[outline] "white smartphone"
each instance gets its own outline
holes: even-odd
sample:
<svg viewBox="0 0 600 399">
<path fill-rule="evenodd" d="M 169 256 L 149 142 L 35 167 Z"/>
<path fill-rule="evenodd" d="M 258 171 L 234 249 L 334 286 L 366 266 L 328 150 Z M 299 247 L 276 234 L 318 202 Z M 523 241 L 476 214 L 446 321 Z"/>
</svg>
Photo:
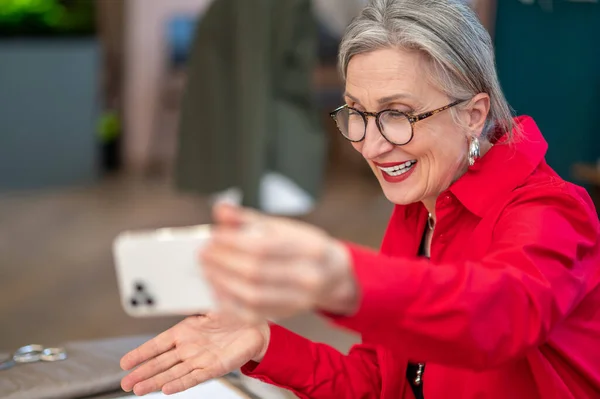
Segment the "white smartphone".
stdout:
<svg viewBox="0 0 600 399">
<path fill-rule="evenodd" d="M 144 317 L 201 314 L 215 309 L 217 305 L 212 289 L 204 277 L 199 262 L 199 252 L 207 243 L 210 238 L 210 225 L 160 229 L 152 231 L 131 231 L 120 234 L 113 243 L 113 252 L 121 302 L 126 313 L 135 317 Z"/>
</svg>

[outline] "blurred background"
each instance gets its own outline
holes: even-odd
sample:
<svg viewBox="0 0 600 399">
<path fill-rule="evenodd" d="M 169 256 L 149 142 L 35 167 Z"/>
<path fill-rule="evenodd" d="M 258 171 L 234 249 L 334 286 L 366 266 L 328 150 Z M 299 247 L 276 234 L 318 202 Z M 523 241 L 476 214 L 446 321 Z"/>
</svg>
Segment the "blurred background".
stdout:
<svg viewBox="0 0 600 399">
<path fill-rule="evenodd" d="M 391 210 L 367 166 L 338 133 L 327 113 L 341 104 L 342 84 L 336 70 L 336 51 L 342 31 L 364 2 L 357 0 L 0 0 L 0 320 L 0 349 L 10 350 L 33 341 L 52 345 L 71 340 L 160 332 L 178 320 L 173 318 L 145 320 L 128 318 L 120 307 L 111 252 L 112 239 L 123 230 L 210 223 L 210 204 L 215 195 L 243 195 L 243 202 L 269 212 L 292 216 L 321 226 L 335 236 L 374 247 L 378 246 Z M 500 81 L 516 113 L 534 116 L 550 144 L 548 160 L 561 176 L 586 186 L 598 201 L 600 178 L 600 4 L 592 0 L 483 0 L 470 2 L 495 40 Z M 283 323 L 303 335 L 346 349 L 357 337 L 330 329 L 315 316 L 305 315 Z"/>
</svg>

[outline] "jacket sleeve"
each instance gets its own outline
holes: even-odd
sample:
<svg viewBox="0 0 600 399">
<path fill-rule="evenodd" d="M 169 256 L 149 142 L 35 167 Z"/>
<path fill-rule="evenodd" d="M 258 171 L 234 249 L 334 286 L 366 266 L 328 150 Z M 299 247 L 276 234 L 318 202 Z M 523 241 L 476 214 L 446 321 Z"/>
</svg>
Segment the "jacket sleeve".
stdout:
<svg viewBox="0 0 600 399">
<path fill-rule="evenodd" d="M 406 373 L 406 363 L 398 360 L 392 363 L 392 356 L 377 346 L 363 345 L 355 345 L 347 356 L 327 345 L 313 342 L 273 323 L 271 327 L 271 336 L 267 353 L 261 363 L 250 362 L 242 368 L 242 373 L 257 379 L 292 391 L 299 397 L 304 399 L 335 398 L 362 399 L 391 397 L 398 398 L 409 398 L 408 393 L 400 394 L 407 388 L 403 378 L 398 378 L 399 373 Z M 380 362 L 385 362 L 388 366 L 385 371 L 391 378 L 385 378 L 386 382 L 382 382 Z"/>
<path fill-rule="evenodd" d="M 574 199 L 554 198 L 555 206 L 524 201 L 507 207 L 497 222 L 487 254 L 479 261 L 436 264 L 425 259 L 409 258 L 390 258 L 356 246 L 349 246 L 361 297 L 359 311 L 349 318 L 333 318 L 337 323 L 361 333 L 378 330 L 383 344 L 401 343 L 410 359 L 480 370 L 493 367 L 524 355 L 528 350 L 545 342 L 554 326 L 562 321 L 598 282 L 598 225 L 583 204 Z"/>
</svg>

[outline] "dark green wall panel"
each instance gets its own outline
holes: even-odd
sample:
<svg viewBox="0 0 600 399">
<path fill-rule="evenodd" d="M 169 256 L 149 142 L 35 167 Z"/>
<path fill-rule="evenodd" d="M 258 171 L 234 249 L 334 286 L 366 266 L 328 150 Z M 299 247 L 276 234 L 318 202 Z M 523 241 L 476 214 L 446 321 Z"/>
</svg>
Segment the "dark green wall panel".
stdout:
<svg viewBox="0 0 600 399">
<path fill-rule="evenodd" d="M 563 177 L 570 178 L 569 171 L 572 164 L 579 161 L 595 161 L 600 155 L 600 4 L 571 2 L 555 0 L 552 12 L 545 10 L 538 4 L 526 5 L 517 0 L 499 0 L 498 5 L 496 36 L 497 64 L 501 83 L 509 101 L 518 114 L 526 114 L 535 118 L 549 143 L 548 161 Z"/>
</svg>

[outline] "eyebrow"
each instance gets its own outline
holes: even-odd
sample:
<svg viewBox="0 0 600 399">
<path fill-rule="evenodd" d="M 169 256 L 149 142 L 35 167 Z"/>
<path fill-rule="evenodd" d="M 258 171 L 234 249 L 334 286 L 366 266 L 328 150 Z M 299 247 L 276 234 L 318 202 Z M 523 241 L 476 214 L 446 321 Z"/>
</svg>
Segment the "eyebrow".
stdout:
<svg viewBox="0 0 600 399">
<path fill-rule="evenodd" d="M 406 93 L 399 93 L 397 94 L 396 94 L 384 97 L 377 100 L 378 104 L 382 105 L 387 104 L 393 102 L 397 100 L 406 100 L 404 99 L 414 100 L 414 98 L 410 95 Z M 357 98 L 346 92 L 345 94 L 344 92 L 344 97 L 346 97 L 357 103 L 361 103 L 360 102 Z"/>
</svg>

